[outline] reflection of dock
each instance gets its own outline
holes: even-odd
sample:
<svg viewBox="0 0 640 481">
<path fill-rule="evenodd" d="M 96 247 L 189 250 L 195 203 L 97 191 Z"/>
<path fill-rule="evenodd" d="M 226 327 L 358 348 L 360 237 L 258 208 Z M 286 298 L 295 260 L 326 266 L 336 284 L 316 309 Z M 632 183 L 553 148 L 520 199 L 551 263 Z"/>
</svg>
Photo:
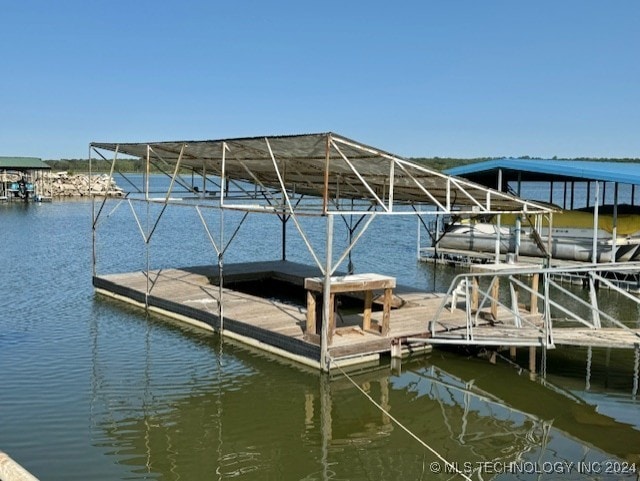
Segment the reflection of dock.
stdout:
<svg viewBox="0 0 640 481">
<path fill-rule="evenodd" d="M 124 468 L 149 476 L 199 480 L 213 472 L 223 479 L 254 473 L 251 479 L 420 479 L 424 470 L 425 449 L 400 430 L 384 412 L 397 416 L 414 434 L 446 453 L 450 462 L 480 462 L 497 457 L 505 463 L 531 461 L 542 455 L 550 462 L 594 461 L 616 457 L 635 463 L 639 458 L 629 450 L 638 445 L 638 431 L 612 418 L 558 388 L 536 382 L 504 365 L 493 366 L 494 373 L 489 374 L 485 364 L 447 355 L 425 362 L 404 363 L 402 374 L 393 375 L 387 368 L 371 369 L 348 377 L 384 409 L 383 413 L 355 391 L 353 383 L 343 375 L 333 378 L 302 368 L 281 370 L 279 365 L 238 343 L 208 343 L 195 333 L 185 333 L 192 342 L 182 344 L 142 342 L 140 337 L 126 339 L 126 355 L 137 359 L 126 375 L 134 390 L 123 390 L 120 359 L 111 356 L 112 341 L 118 342 L 120 333 L 95 320 L 91 330 L 94 337 L 91 408 L 92 444 L 107 449 L 107 455 Z M 141 323 L 146 339 L 162 339 L 161 333 L 173 331 L 166 323 Z M 507 376 L 498 375 L 495 370 L 507 371 Z"/>
</svg>

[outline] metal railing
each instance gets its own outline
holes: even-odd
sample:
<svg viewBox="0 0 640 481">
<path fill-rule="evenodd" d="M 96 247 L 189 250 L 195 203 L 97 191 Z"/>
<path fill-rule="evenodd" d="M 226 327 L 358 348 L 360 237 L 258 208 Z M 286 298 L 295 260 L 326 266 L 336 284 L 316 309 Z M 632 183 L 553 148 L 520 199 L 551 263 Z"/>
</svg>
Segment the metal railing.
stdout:
<svg viewBox="0 0 640 481">
<path fill-rule="evenodd" d="M 612 327 L 630 332 L 640 340 L 638 332 L 599 307 L 597 290 L 603 285 L 640 307 L 640 296 L 634 295 L 619 287 L 611 278 L 612 274 L 632 274 L 640 272 L 640 263 L 623 264 L 594 264 L 545 268 L 530 266 L 502 264 L 477 266 L 476 271 L 458 274 L 453 280 L 434 316 L 428 322 L 431 337 L 422 341 L 431 343 L 489 345 L 495 345 L 499 340 L 500 334 L 493 338 L 485 328 L 479 336 L 477 327 L 488 324 L 499 325 L 505 328 L 520 329 L 521 336 L 516 335 L 502 340 L 505 345 L 538 345 L 554 348 L 554 328 L 560 323 L 569 323 L 595 330 L 605 327 Z M 588 301 L 554 280 L 566 274 L 581 278 L 584 289 L 588 290 Z M 445 314 L 448 305 L 452 313 L 460 310 L 457 305 L 460 298 L 464 301 L 464 326 Z M 529 306 L 520 303 L 523 292 L 529 295 Z"/>
</svg>

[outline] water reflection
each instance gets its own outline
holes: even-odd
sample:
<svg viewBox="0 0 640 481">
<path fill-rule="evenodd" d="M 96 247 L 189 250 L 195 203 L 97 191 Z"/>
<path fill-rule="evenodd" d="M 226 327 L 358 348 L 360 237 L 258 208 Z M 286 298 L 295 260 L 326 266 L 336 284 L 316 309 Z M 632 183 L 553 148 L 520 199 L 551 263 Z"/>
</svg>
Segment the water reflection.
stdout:
<svg viewBox="0 0 640 481">
<path fill-rule="evenodd" d="M 0 289 L 0 361 L 2 388 L 0 399 L 0 446 L 42 479 L 86 480 L 139 479 L 183 480 L 346 479 L 452 479 L 453 473 L 431 474 L 430 463 L 438 460 L 343 379 L 328 379 L 212 337 L 145 317 L 141 311 L 95 296 L 90 282 L 91 260 L 90 223 L 91 205 L 85 201 L 0 205 L 7 228 L 3 232 L 4 277 Z M 597 460 L 603 457 L 637 461 L 639 448 L 637 360 L 632 350 L 593 350 L 564 348 L 546 352 L 544 375 L 533 378 L 499 358 L 496 366 L 470 355 L 437 351 L 424 360 L 403 363 L 398 371 L 385 366 L 376 371 L 354 375 L 354 380 L 391 414 L 449 460 L 460 463 L 478 460 Z M 444 290 L 457 271 L 415 261 L 415 246 L 400 226 L 384 239 L 384 243 L 402 246 L 392 268 L 426 290 Z M 151 247 L 151 258 L 173 266 L 212 263 L 211 252 L 195 242 L 201 230 L 176 231 L 177 243 L 161 241 Z M 114 222 L 113 230 L 126 229 L 124 237 L 111 240 L 111 230 L 102 231 L 98 240 L 123 256 L 112 267 L 120 272 L 139 256 L 140 235 L 134 222 Z M 377 259 L 381 236 L 364 245 L 364 258 Z M 622 308 L 623 299 L 601 289 L 601 301 Z M 239 236 L 240 252 L 257 248 L 251 238 Z M 166 213 L 168 222 L 189 214 L 184 209 Z M 129 207 L 123 204 L 111 217 L 132 216 Z M 636 324 L 640 318 L 637 306 L 625 313 Z M 277 223 L 259 230 L 270 243 L 268 228 L 279 229 Z M 518 364 L 527 366 L 527 356 L 523 350 Z M 364 260 L 355 257 L 356 268 L 364 269 Z M 501 476 L 484 473 L 484 479 Z"/>
<path fill-rule="evenodd" d="M 589 390 L 561 388 L 549 378 L 531 381 L 527 373 L 502 362 L 492 366 L 484 360 L 438 350 L 428 358 L 404 363 L 398 372 L 385 367 L 348 375 L 382 410 L 367 399 L 346 377 L 329 378 L 240 346 L 131 312 L 134 318 L 97 316 L 93 323 L 92 409 L 93 443 L 131 471 L 133 478 L 158 479 L 451 479 L 452 473 L 432 473 L 429 466 L 438 459 L 390 419 L 390 414 L 423 441 L 457 465 L 475 479 L 488 479 L 477 467 L 488 461 L 505 466 L 515 463 L 603 462 L 611 459 L 638 462 L 639 426 L 603 407 L 596 397 L 583 396 Z M 533 473 L 494 473 L 491 477 L 510 479 L 532 479 Z M 583 473 L 570 472 L 563 479 L 591 479 Z M 124 339 L 119 334 L 127 323 L 131 335 Z M 120 309 L 101 301 L 98 308 Z M 634 402 L 627 396 L 619 402 Z M 617 399 L 606 397 L 614 405 Z"/>
</svg>

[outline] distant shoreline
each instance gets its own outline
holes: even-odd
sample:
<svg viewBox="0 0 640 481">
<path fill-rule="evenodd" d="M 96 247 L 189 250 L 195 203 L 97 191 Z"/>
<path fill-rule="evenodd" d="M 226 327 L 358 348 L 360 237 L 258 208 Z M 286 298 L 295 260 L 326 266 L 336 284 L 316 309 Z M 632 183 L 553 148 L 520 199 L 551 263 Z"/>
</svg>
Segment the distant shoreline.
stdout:
<svg viewBox="0 0 640 481">
<path fill-rule="evenodd" d="M 490 160 L 502 159 L 506 157 L 453 158 L 445 157 L 410 157 L 405 159 L 439 171 L 459 166 Z M 54 172 L 76 172 L 89 173 L 89 159 L 61 159 L 59 160 L 44 160 L 50 166 Z M 554 157 L 550 159 L 545 159 L 537 157 L 522 156 L 520 157 L 507 157 L 511 159 L 551 161 L 562 160 L 578 161 L 640 163 L 640 158 L 560 158 Z M 144 161 L 139 159 L 118 159 L 119 173 L 131 173 L 144 174 L 146 170 Z M 111 169 L 111 160 L 93 159 L 91 160 L 92 173 L 109 173 Z M 160 170 L 156 169 L 152 165 L 151 173 L 162 173 Z"/>
</svg>

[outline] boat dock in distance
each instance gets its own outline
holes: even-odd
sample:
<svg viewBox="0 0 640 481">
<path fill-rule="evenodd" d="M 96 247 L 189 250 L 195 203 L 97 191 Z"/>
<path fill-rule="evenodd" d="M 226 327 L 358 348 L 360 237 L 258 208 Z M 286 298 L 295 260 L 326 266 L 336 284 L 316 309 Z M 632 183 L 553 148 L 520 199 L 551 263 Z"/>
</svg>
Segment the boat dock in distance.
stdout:
<svg viewBox="0 0 640 481">
<path fill-rule="evenodd" d="M 483 212 L 488 214 L 524 212 L 528 215 L 549 215 L 548 207 L 424 168 L 388 153 L 331 133 L 276 137 L 260 137 L 212 141 L 121 144 L 91 144 L 91 152 L 114 151 L 113 171 L 120 153 L 145 159 L 148 173 L 153 164 L 169 175 L 168 190 L 158 197 L 147 189 L 125 195 L 125 199 L 93 198 L 94 255 L 93 284 L 97 292 L 226 336 L 266 351 L 324 371 L 337 367 L 381 362 L 381 356 L 400 357 L 428 349 L 434 344 L 552 348 L 560 344 L 639 348 L 640 333 L 598 308 L 595 285 L 608 282 L 605 271 L 625 271 L 630 265 L 594 265 L 566 268 L 586 275 L 592 288 L 588 303 L 553 281 L 554 268 L 526 265 L 493 264 L 456 276 L 447 292 L 431 293 L 404 286 L 401 279 L 375 273 L 340 272 L 374 217 L 384 219 L 394 215 L 421 216 Z M 195 210 L 218 264 L 158 269 L 151 265 L 148 252 L 168 207 Z M 97 266 L 111 265 L 102 255 L 97 237 L 112 221 L 106 204 L 127 202 L 147 253 L 145 267 L 100 274 Z M 225 256 L 248 215 L 275 215 L 282 223 L 281 260 L 225 264 Z M 291 219 L 309 253 L 310 265 L 287 261 L 286 224 Z M 355 226 L 346 221 L 349 246 L 334 256 L 334 218 L 359 217 Z M 314 215 L 325 223 L 323 250 L 316 249 L 301 218 Z M 588 315 L 568 311 L 558 299 L 564 295 L 584 304 Z M 230 211 L 242 212 L 241 220 L 230 230 L 223 213 Z M 193 169 L 189 179 L 185 179 L 184 169 Z M 636 297 L 620 289 L 621 294 L 638 301 Z M 142 202 L 147 208 L 135 209 Z M 116 225 L 110 233 L 121 231 Z"/>
</svg>

